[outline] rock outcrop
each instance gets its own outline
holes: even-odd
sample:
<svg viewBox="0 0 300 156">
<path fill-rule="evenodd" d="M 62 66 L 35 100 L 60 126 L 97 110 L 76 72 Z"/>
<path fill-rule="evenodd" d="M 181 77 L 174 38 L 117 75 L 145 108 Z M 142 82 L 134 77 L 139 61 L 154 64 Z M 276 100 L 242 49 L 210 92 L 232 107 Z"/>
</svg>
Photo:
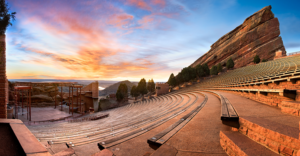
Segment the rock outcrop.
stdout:
<svg viewBox="0 0 300 156">
<path fill-rule="evenodd" d="M 222 37 L 212 45 L 210 50 L 194 62 L 191 66 L 194 67 L 200 64 L 207 63 L 210 68 L 214 65 L 221 63 L 222 66 L 226 66 L 226 62 L 230 57 L 234 60 L 235 64 L 235 68 L 243 67 L 252 63 L 255 55 L 259 55 L 261 59 L 272 60 L 274 59 L 276 51 L 281 50 L 283 55 L 286 55 L 285 46 L 284 48 L 283 42 L 280 36 L 279 23 L 278 19 L 273 17 L 274 15 L 271 10 L 271 6 L 267 6 L 252 15 L 245 20 L 241 25 L 237 27 L 233 30 Z"/>
</svg>

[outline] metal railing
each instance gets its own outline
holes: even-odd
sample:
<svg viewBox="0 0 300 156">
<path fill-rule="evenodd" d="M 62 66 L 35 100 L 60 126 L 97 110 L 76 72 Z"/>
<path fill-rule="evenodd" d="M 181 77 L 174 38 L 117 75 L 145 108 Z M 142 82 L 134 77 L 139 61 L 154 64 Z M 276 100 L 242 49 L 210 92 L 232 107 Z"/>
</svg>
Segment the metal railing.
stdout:
<svg viewBox="0 0 300 156">
<path fill-rule="evenodd" d="M 299 54 L 300 54 L 300 51 L 296 52 L 290 53 L 288 53 L 288 56 Z"/>
</svg>

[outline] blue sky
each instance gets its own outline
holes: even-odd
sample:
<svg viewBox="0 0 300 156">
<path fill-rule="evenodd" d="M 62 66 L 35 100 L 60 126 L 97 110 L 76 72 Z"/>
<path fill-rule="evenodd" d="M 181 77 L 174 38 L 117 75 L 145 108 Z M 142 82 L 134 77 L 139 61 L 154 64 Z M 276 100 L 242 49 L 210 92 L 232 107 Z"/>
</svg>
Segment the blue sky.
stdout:
<svg viewBox="0 0 300 156">
<path fill-rule="evenodd" d="M 10 10 L 17 12 L 16 19 L 6 32 L 7 56 L 7 74 L 9 79 L 85 79 L 108 80 L 126 80 L 137 81 L 143 78 L 149 79 L 153 78 L 156 81 L 166 81 L 171 73 L 177 74 L 182 68 L 188 66 L 210 49 L 212 44 L 225 34 L 241 24 L 248 17 L 265 6 L 272 5 L 272 11 L 279 20 L 282 39 L 288 53 L 300 50 L 300 20 L 299 1 L 285 1 L 273 0 L 267 1 L 207 0 L 90 0 L 83 1 L 77 0 L 45 0 L 41 1 L 35 0 L 7 0 Z"/>
</svg>

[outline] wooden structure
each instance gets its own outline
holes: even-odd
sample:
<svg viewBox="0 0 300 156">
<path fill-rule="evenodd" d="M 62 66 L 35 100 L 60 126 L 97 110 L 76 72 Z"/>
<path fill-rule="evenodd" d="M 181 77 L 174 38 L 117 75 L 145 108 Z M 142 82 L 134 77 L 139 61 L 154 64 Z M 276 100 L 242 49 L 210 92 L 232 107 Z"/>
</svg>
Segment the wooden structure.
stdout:
<svg viewBox="0 0 300 156">
<path fill-rule="evenodd" d="M 18 99 L 20 99 L 20 91 L 23 91 L 21 92 L 22 96 L 21 94 L 22 100 L 22 116 L 23 114 L 23 106 L 24 108 L 23 101 L 23 96 L 25 92 L 27 95 L 27 99 L 28 99 L 26 103 L 27 113 L 27 120 L 31 121 L 31 91 L 32 87 L 30 86 L 16 86 L 14 87 L 15 91 L 15 118 L 18 118 L 18 103 L 19 103 Z"/>
<path fill-rule="evenodd" d="M 82 106 L 81 99 L 81 95 L 80 97 L 81 93 L 81 88 L 84 86 L 78 85 L 71 85 L 73 86 L 69 86 L 69 102 L 70 100 L 72 101 L 69 106 L 69 112 L 70 114 L 70 109 L 72 104 L 72 114 L 73 116 L 74 109 L 73 104 L 74 104 L 73 100 L 74 102 L 73 98 L 74 94 L 73 93 L 75 87 L 76 89 L 76 94 L 75 94 L 77 98 L 76 99 L 76 105 L 78 109 L 78 97 L 79 99 L 79 103 L 80 101 L 79 108 L 79 112 L 82 113 L 82 111 L 81 104 Z M 72 95 L 71 93 L 72 90 Z"/>
</svg>

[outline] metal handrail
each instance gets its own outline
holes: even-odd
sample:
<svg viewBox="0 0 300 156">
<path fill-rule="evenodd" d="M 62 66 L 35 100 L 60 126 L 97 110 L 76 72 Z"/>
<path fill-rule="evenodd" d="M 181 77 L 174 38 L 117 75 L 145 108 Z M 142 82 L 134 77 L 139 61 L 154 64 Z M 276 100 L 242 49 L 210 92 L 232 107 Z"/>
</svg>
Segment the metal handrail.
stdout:
<svg viewBox="0 0 300 156">
<path fill-rule="evenodd" d="M 296 52 L 290 53 L 288 53 L 288 56 L 298 54 L 300 54 L 300 51 Z"/>
</svg>

